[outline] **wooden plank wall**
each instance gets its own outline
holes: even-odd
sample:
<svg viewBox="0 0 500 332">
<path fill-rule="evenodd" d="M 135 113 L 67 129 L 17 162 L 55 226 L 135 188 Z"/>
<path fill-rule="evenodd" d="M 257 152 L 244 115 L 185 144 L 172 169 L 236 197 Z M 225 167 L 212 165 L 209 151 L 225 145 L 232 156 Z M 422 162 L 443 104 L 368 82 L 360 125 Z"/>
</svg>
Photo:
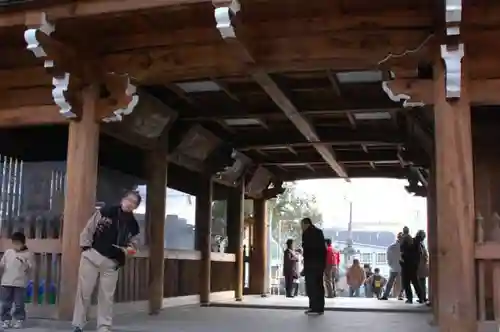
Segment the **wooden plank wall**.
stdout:
<svg viewBox="0 0 500 332">
<path fill-rule="evenodd" d="M 0 156 L 0 257 L 10 246 L 9 236 L 16 231 L 23 231 L 28 239 L 28 246 L 35 255 L 36 267 L 32 277 L 31 298 L 32 305 L 55 308 L 58 298 L 61 262 L 61 245 L 60 236 L 62 229 L 62 217 L 65 175 L 64 166 L 58 165 L 53 169 L 45 167 L 42 172 L 23 172 L 23 168 L 38 167 L 14 158 Z M 164 250 L 165 266 L 165 281 L 164 297 L 173 297 L 198 294 L 200 252 L 188 250 Z M 129 259 L 124 269 L 120 271 L 115 300 L 119 303 L 148 300 L 148 249 L 145 245 L 134 258 Z M 231 283 L 235 258 L 234 254 L 212 253 L 212 292 L 235 289 Z"/>
</svg>

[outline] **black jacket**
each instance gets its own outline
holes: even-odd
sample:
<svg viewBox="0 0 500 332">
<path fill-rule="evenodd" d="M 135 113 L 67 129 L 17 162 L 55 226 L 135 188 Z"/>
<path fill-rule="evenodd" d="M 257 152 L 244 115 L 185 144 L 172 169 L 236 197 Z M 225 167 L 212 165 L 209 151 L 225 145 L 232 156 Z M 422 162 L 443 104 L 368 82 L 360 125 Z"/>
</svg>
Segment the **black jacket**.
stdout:
<svg viewBox="0 0 500 332">
<path fill-rule="evenodd" d="M 401 243 L 401 254 L 402 258 L 401 265 L 404 268 L 408 268 L 417 269 L 419 265 L 420 257 L 420 243 L 422 242 L 417 239 L 419 238 L 413 239 L 410 235 L 406 235 Z"/>
<path fill-rule="evenodd" d="M 326 266 L 327 249 L 326 247 L 324 235 L 322 230 L 316 227 L 311 225 L 302 233 L 302 244 L 304 265 L 304 269 L 318 268 L 324 270 Z"/>
<path fill-rule="evenodd" d="M 139 226 L 132 212 L 124 212 L 120 206 L 105 207 L 101 208 L 100 213 L 103 219 L 99 223 L 93 237 L 92 247 L 104 256 L 114 260 L 117 262 L 119 267 L 125 264 L 126 257 L 124 253 L 121 249 L 114 246 L 125 247 L 129 245 L 132 238 L 139 234 Z"/>
</svg>

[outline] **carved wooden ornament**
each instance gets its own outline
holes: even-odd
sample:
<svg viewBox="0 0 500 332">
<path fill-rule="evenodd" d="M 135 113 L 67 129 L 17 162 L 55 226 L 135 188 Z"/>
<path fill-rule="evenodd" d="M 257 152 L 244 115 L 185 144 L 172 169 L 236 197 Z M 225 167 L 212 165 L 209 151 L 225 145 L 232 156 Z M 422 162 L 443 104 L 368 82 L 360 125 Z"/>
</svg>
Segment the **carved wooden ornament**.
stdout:
<svg viewBox="0 0 500 332">
<path fill-rule="evenodd" d="M 241 8 L 240 3 L 236 0 L 232 0 L 230 5 L 225 7 L 221 7 L 215 8 L 214 14 L 217 25 L 216 26 L 220 33 L 223 39 L 230 38 L 236 38 L 235 30 L 233 26 L 231 20 L 232 16 L 238 13 Z"/>
<path fill-rule="evenodd" d="M 462 18 L 462 0 L 446 0 L 446 6 L 445 10 L 446 10 L 445 16 L 446 28 L 446 32 L 447 36 L 456 36 L 460 35 L 460 25 Z"/>
<path fill-rule="evenodd" d="M 461 62 L 464 55 L 464 44 L 457 44 L 456 41 L 452 41 L 445 44 L 441 45 L 441 56 L 445 63 L 445 75 L 446 97 L 448 99 L 453 99 L 460 98 L 461 90 L 461 73 L 462 67 Z M 462 19 L 462 0 L 446 0 L 445 14 L 446 28 L 446 35 L 449 37 L 456 37 L 460 36 L 460 26 Z"/>
<path fill-rule="evenodd" d="M 56 66 L 55 60 L 49 56 L 49 51 L 45 49 L 43 43 L 40 39 L 43 35 L 49 37 L 55 30 L 55 25 L 49 22 L 45 13 L 41 13 L 40 22 L 40 26 L 37 28 L 30 28 L 25 31 L 24 36 L 27 45 L 27 49 L 33 53 L 38 58 L 44 58 L 44 66 L 48 71 L 55 73 L 51 84 L 53 85 L 52 96 L 55 104 L 59 106 L 61 115 L 69 119 L 73 119 L 79 117 L 70 100 L 69 94 L 70 94 L 71 75 L 67 72 L 59 73 L 55 70 Z"/>
<path fill-rule="evenodd" d="M 446 45 L 441 45 L 441 56 L 445 63 L 445 75 L 446 97 L 448 99 L 453 99 L 460 98 L 461 88 L 461 68 L 462 70 L 461 62 L 464 55 L 464 44 L 459 44 L 457 48 L 452 48 Z"/>
<path fill-rule="evenodd" d="M 127 87 L 125 91 L 125 95 L 130 98 L 130 100 L 126 107 L 115 110 L 113 116 L 107 117 L 102 119 L 103 122 L 118 122 L 123 120 L 123 116 L 131 114 L 137 105 L 139 101 L 139 96 L 138 96 L 136 87 L 130 83 L 130 79 L 127 78 L 128 84 L 127 82 Z"/>
<path fill-rule="evenodd" d="M 38 38 L 38 33 L 42 33 L 46 35 L 46 36 L 50 36 L 55 30 L 55 26 L 48 22 L 46 14 L 42 12 L 41 17 L 41 25 L 37 28 L 32 28 L 25 30 L 24 37 L 27 44 L 27 49 L 34 53 L 35 57 L 40 58 L 47 57 L 47 54 Z"/>
<path fill-rule="evenodd" d="M 394 89 L 397 85 L 397 79 L 393 81 L 386 81 L 382 82 L 382 89 L 392 101 L 397 102 L 403 102 L 403 108 L 418 107 L 422 107 L 426 104 L 422 101 L 417 101 L 413 100 L 412 96 L 405 93 L 407 91 L 402 91 L 398 89 Z"/>
</svg>

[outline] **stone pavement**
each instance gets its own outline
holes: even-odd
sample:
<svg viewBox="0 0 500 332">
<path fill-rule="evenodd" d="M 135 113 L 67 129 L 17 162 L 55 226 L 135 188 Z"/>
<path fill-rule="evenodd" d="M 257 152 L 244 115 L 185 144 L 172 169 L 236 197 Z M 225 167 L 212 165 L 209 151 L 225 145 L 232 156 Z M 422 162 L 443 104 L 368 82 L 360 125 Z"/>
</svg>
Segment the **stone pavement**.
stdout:
<svg viewBox="0 0 500 332">
<path fill-rule="evenodd" d="M 286 310 L 235 308 L 221 308 L 210 307 L 204 308 L 194 306 L 190 307 L 172 308 L 165 309 L 159 316 L 152 316 L 142 313 L 116 317 L 113 332 L 144 332 L 148 331 L 161 332 L 234 332 L 279 331 L 296 332 L 351 331 L 392 332 L 400 332 L 403 326 L 406 332 L 434 332 L 438 330 L 428 325 L 429 316 L 425 314 L 403 313 L 344 312 L 326 312 L 324 316 L 314 317 L 308 317 L 298 310 Z M 70 331 L 68 323 L 45 320 L 32 320 L 23 331 L 31 332 Z M 85 331 L 95 331 L 95 327 L 91 327 Z"/>
<path fill-rule="evenodd" d="M 410 313 L 430 313 L 430 307 L 416 303 L 412 304 L 407 304 L 403 301 L 399 301 L 396 299 L 390 299 L 386 301 L 381 301 L 375 298 L 363 298 L 338 297 L 331 299 L 325 299 L 325 311 L 370 312 L 379 312 Z M 308 306 L 308 298 L 303 296 L 292 298 L 287 298 L 284 296 L 273 295 L 268 297 L 263 297 L 256 295 L 245 295 L 243 301 L 237 302 L 233 299 L 217 300 L 211 303 L 211 306 L 218 307 L 258 308 L 265 309 L 288 309 L 305 310 Z"/>
</svg>

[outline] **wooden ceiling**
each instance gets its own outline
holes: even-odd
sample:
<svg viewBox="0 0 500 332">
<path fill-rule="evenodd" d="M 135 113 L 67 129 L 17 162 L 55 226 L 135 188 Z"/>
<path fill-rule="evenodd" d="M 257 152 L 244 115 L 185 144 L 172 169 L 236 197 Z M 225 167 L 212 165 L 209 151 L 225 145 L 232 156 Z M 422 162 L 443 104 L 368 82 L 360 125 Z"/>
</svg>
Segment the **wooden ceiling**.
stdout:
<svg viewBox="0 0 500 332">
<path fill-rule="evenodd" d="M 318 146 L 326 147 L 349 177 L 407 177 L 409 166 L 428 168 L 432 147 L 432 112 L 427 108 L 404 109 L 401 103 L 392 102 L 382 88 L 382 81 L 391 79 L 391 72 L 398 77 L 414 79 L 431 79 L 424 71 L 432 65 L 444 15 L 441 3 L 429 0 L 332 1 L 328 0 L 241 0 L 241 12 L 236 15 L 238 39 L 250 56 L 251 61 L 243 60 L 238 49 L 222 39 L 216 26 L 213 1 L 180 0 L 160 1 L 146 0 L 140 2 L 76 1 L 44 9 L 57 26 L 52 37 L 79 55 L 81 61 L 96 61 L 108 72 L 127 74 L 148 93 L 179 114 L 171 130 L 168 147 L 171 151 L 190 127 L 200 124 L 226 143 L 241 151 L 259 165 L 266 166 L 278 179 L 289 180 L 338 176 Z M 0 61 L 0 118 L 20 106 L 29 106 L 26 110 L 51 105 L 51 76 L 43 69 L 43 62 L 27 51 L 23 35 L 26 19 L 21 9 L 11 8 L 10 12 L 0 15 L 0 46 L 2 50 Z M 476 79 L 497 78 L 500 72 L 493 50 L 500 48 L 497 17 L 500 7 L 485 0 L 476 0 L 464 5 L 464 37 L 467 42 L 471 76 Z M 322 142 L 312 144 L 289 118 L 279 101 L 284 99 L 309 123 Z M 56 121 L 49 106 L 36 117 Z M 125 124 L 102 125 L 108 133 Z M 215 0 L 215 6 L 229 5 L 229 1 Z M 274 85 L 264 86 L 258 75 Z M 279 91 L 279 98 L 269 92 Z"/>
</svg>

